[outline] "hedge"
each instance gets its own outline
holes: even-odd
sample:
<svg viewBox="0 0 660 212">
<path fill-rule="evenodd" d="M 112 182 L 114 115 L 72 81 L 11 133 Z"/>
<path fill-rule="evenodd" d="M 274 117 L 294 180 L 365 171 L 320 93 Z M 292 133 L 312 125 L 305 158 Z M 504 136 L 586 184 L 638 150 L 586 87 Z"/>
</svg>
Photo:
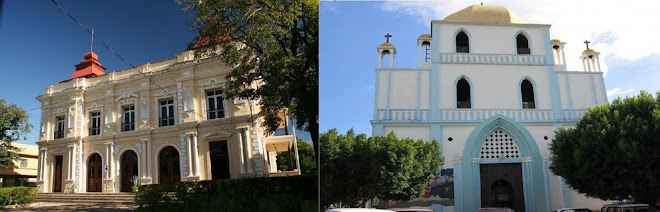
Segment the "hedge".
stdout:
<svg viewBox="0 0 660 212">
<path fill-rule="evenodd" d="M 0 205 L 5 205 L 24 204 L 31 203 L 36 195 L 37 191 L 37 187 L 4 187 L 0 189 Z"/>
<path fill-rule="evenodd" d="M 182 182 L 172 186 L 158 184 L 141 186 L 135 196 L 135 202 L 141 207 L 146 207 L 142 210 L 175 211 L 262 211 L 266 212 L 285 211 L 318 211 L 317 200 L 317 193 L 318 189 L 316 176 L 293 176 L 291 177 L 257 178 L 245 178 L 211 181 L 189 182 Z"/>
</svg>

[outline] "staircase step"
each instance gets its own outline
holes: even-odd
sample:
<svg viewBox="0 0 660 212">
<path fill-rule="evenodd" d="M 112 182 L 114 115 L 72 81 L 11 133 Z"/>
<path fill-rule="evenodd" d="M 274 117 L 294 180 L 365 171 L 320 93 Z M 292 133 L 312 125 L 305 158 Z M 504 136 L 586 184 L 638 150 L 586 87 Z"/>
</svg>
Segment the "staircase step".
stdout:
<svg viewBox="0 0 660 212">
<path fill-rule="evenodd" d="M 111 203 L 134 204 L 134 193 L 75 193 L 71 194 L 61 193 L 38 193 L 35 198 L 33 202 L 50 202 L 73 203 Z"/>
</svg>

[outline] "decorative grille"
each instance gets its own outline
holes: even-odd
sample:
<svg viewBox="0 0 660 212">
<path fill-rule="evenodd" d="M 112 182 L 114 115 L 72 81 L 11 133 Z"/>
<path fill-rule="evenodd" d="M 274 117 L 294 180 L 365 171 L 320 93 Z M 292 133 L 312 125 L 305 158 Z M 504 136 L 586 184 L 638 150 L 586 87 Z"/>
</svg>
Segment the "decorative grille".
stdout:
<svg viewBox="0 0 660 212">
<path fill-rule="evenodd" d="M 480 158 L 490 159 L 501 158 L 499 159 L 514 158 L 520 158 L 520 154 L 518 146 L 514 140 L 514 139 L 501 129 L 496 129 L 487 137 L 481 147 Z"/>
</svg>

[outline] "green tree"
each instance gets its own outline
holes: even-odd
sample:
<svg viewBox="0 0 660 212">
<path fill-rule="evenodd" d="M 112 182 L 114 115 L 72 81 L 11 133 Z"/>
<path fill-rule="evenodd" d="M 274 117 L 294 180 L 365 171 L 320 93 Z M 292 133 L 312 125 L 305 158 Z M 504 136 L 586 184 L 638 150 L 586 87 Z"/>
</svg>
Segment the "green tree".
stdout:
<svg viewBox="0 0 660 212">
<path fill-rule="evenodd" d="M 298 146 L 298 150 L 300 161 L 301 171 L 302 175 L 306 175 L 317 174 L 316 167 L 314 150 L 312 146 L 301 140 L 297 141 Z M 295 154 L 293 146 L 290 151 L 280 152 L 277 155 L 277 162 L 278 170 L 287 171 L 291 171 L 296 168 L 295 159 L 294 160 Z"/>
<path fill-rule="evenodd" d="M 338 134 L 336 129 L 332 129 L 327 132 L 321 134 L 321 162 L 320 171 L 321 206 L 325 207 L 340 202 L 345 206 L 354 207 L 363 207 L 366 201 L 375 197 L 386 200 L 409 200 L 414 197 L 418 197 L 423 191 L 425 186 L 439 170 L 443 162 L 438 141 L 426 142 L 419 140 L 415 141 L 409 138 L 400 139 L 392 132 L 386 136 L 375 136 L 367 138 L 365 134 L 356 135 L 352 129 L 344 135 Z"/>
<path fill-rule="evenodd" d="M 19 149 L 11 145 L 11 143 L 18 140 L 23 136 L 29 133 L 31 126 L 28 122 L 29 116 L 26 111 L 14 104 L 8 104 L 5 99 L 0 99 L 0 142 L 0 166 L 6 168 L 13 164 L 14 161 L 18 159 L 18 154 L 17 152 Z"/>
<path fill-rule="evenodd" d="M 653 205 L 660 194 L 660 152 L 660 91 L 657 98 L 643 90 L 637 97 L 618 98 L 611 103 L 589 109 L 583 118 L 578 122 L 576 127 L 571 129 L 560 129 L 550 145 L 552 164 L 550 168 L 555 174 L 564 178 L 571 188 L 590 197 L 613 200 L 632 199 Z"/>
<path fill-rule="evenodd" d="M 192 41 L 190 46 L 202 44 L 196 56 L 220 56 L 227 65 L 233 68 L 226 78 L 227 82 L 223 91 L 226 98 L 243 98 L 257 101 L 262 111 L 258 114 L 264 118 L 264 123 L 269 133 L 275 131 L 282 120 L 279 114 L 286 109 L 297 120 L 296 127 L 311 134 L 315 152 L 318 153 L 318 44 L 318 0 L 247 0 L 243 1 L 225 0 L 202 1 L 194 0 L 174 0 L 180 4 L 185 4 L 184 11 L 196 10 L 196 16 L 193 22 L 192 28 L 199 31 L 200 35 Z M 257 81 L 261 86 L 252 86 Z"/>
</svg>

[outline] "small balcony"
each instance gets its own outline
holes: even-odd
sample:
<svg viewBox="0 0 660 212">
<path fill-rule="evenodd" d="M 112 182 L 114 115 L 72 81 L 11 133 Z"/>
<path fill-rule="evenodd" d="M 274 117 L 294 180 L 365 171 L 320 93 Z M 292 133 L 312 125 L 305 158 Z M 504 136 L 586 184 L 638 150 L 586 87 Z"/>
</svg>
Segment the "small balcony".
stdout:
<svg viewBox="0 0 660 212">
<path fill-rule="evenodd" d="M 535 102 L 523 102 L 522 107 L 523 105 L 523 109 L 535 109 Z"/>
<path fill-rule="evenodd" d="M 527 54 L 527 55 L 531 54 L 531 52 L 529 48 L 517 48 L 517 53 L 520 54 Z"/>
<path fill-rule="evenodd" d="M 456 52 L 459 53 L 469 53 L 469 46 L 456 46 Z"/>
<path fill-rule="evenodd" d="M 93 128 L 89 128 L 89 135 L 99 135 L 100 133 L 100 127 L 97 127 Z"/>
<path fill-rule="evenodd" d="M 458 101 L 457 104 L 457 108 L 471 108 L 471 102 L 469 101 Z"/>
<path fill-rule="evenodd" d="M 54 138 L 57 139 L 65 138 L 64 137 L 64 131 L 56 131 L 54 134 Z"/>
<path fill-rule="evenodd" d="M 271 155 L 269 162 L 268 177 L 293 176 L 301 174 L 299 167 L 291 171 L 281 171 L 277 169 L 277 164 L 276 157 L 277 153 L 281 152 L 285 152 L 291 150 L 295 155 L 295 159 L 296 165 L 298 165 L 299 157 L 297 153 L 297 145 L 295 136 L 291 135 L 275 135 L 269 136 L 266 140 L 266 147 L 267 155 Z"/>
</svg>

